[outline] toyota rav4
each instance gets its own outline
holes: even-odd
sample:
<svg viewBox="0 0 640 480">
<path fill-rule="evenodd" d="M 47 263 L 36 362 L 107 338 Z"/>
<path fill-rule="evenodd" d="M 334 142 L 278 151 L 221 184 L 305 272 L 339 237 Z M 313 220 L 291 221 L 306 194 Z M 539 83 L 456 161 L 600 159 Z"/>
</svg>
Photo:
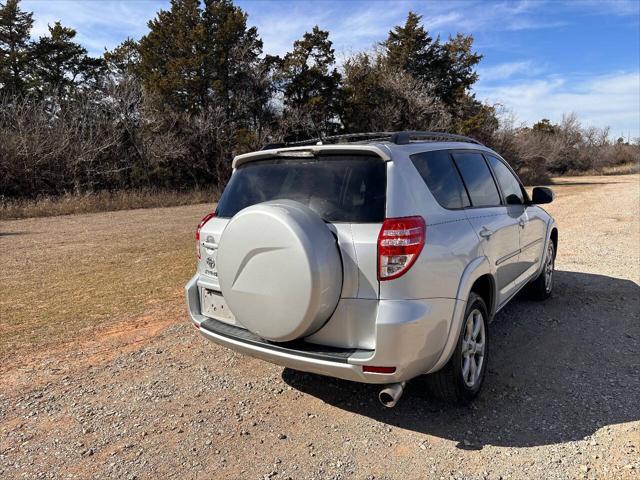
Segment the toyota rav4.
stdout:
<svg viewBox="0 0 640 480">
<path fill-rule="evenodd" d="M 235 350 L 285 367 L 355 381 L 387 385 L 379 394 L 383 405 L 394 406 L 408 380 L 424 374 L 430 392 L 453 403 L 468 403 L 478 394 L 486 374 L 490 350 L 489 321 L 524 287 L 538 300 L 551 296 L 559 232 L 552 217 L 537 205 L 553 201 L 552 190 L 537 186 L 529 196 L 511 167 L 495 152 L 472 139 L 450 134 L 427 132 L 395 132 L 333 137 L 294 144 L 269 145 L 263 150 L 234 157 L 232 175 L 214 212 L 203 218 L 196 230 L 197 272 L 186 286 L 187 307 L 195 327 L 208 339 Z"/>
</svg>

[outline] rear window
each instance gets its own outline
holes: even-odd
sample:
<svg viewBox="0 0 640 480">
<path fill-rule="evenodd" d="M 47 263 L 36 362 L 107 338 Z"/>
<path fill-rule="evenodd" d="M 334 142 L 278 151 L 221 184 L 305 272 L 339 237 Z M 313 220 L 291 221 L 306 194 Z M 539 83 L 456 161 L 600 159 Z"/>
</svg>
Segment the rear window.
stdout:
<svg viewBox="0 0 640 480">
<path fill-rule="evenodd" d="M 248 206 L 271 200 L 286 199 L 298 201 L 315 211 L 323 220 L 332 222 L 377 223 L 383 221 L 385 214 L 386 184 L 386 163 L 377 157 L 357 155 L 332 155 L 318 157 L 311 159 L 274 159 L 252 162 L 238 168 L 232 176 L 218 204 L 217 217 L 229 218 Z"/>
<path fill-rule="evenodd" d="M 469 206 L 470 203 L 459 174 L 448 152 L 446 151 L 432 151 L 411 155 L 412 162 L 436 199 L 441 206 L 448 209 L 457 209 Z"/>
</svg>

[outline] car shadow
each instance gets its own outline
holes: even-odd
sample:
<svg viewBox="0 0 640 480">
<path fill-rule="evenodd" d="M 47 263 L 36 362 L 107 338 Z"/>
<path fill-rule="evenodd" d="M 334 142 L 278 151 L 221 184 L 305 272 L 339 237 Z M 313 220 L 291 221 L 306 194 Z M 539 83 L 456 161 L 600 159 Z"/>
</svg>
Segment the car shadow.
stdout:
<svg viewBox="0 0 640 480">
<path fill-rule="evenodd" d="M 421 377 L 409 383 L 402 398 L 394 409 L 387 409 L 377 402 L 379 386 L 356 383 L 285 369 L 281 376 L 287 384 L 339 408 L 402 428 L 457 441 L 460 449 L 479 449 L 486 445 L 522 447 L 553 444 L 582 439 L 604 426 L 640 420 L 640 358 L 640 288 L 635 282 L 601 275 L 557 270 L 554 297 L 544 302 L 534 302 L 521 295 L 501 311 L 490 325 L 490 362 L 482 393 L 470 406 L 462 407 L 449 405 L 426 396 L 424 381 Z"/>
</svg>

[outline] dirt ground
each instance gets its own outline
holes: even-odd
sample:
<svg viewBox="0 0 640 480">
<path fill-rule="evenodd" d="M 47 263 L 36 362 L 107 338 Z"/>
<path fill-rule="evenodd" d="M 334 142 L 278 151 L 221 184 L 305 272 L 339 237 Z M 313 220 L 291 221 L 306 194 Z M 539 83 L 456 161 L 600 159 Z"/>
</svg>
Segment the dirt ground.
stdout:
<svg viewBox="0 0 640 480">
<path fill-rule="evenodd" d="M 467 408 L 452 407 L 426 397 L 419 379 L 411 383 L 396 409 L 384 409 L 376 400 L 377 388 L 288 370 L 228 351 L 202 339 L 188 322 L 181 289 L 195 267 L 193 228 L 210 207 L 205 205 L 0 222 L 0 478 L 180 478 L 295 479 L 516 478 L 640 478 L 640 176 L 563 178 L 555 188 L 558 198 L 548 209 L 558 220 L 560 237 L 554 298 L 542 304 L 518 297 L 491 323 L 491 361 L 483 393 Z"/>
</svg>

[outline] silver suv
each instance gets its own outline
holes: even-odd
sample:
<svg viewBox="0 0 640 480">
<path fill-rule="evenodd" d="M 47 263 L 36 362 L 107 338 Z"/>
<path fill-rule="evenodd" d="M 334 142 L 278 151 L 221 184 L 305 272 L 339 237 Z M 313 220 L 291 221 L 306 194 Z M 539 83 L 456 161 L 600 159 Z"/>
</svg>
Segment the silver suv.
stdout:
<svg viewBox="0 0 640 480">
<path fill-rule="evenodd" d="M 196 233 L 197 272 L 186 286 L 187 305 L 193 323 L 206 338 L 237 351 L 294 369 L 366 383 L 387 384 L 379 396 L 385 406 L 395 406 L 408 380 L 424 374 L 431 393 L 455 403 L 469 403 L 479 392 L 486 372 L 489 353 L 489 322 L 525 285 L 532 296 L 541 299 L 551 296 L 558 231 L 553 218 L 537 205 L 552 202 L 553 194 L 548 188 L 535 187 L 530 199 L 515 173 L 498 154 L 471 138 L 432 132 L 368 133 L 274 146 L 233 158 L 233 173 L 215 211 L 201 220 Z"/>
</svg>

